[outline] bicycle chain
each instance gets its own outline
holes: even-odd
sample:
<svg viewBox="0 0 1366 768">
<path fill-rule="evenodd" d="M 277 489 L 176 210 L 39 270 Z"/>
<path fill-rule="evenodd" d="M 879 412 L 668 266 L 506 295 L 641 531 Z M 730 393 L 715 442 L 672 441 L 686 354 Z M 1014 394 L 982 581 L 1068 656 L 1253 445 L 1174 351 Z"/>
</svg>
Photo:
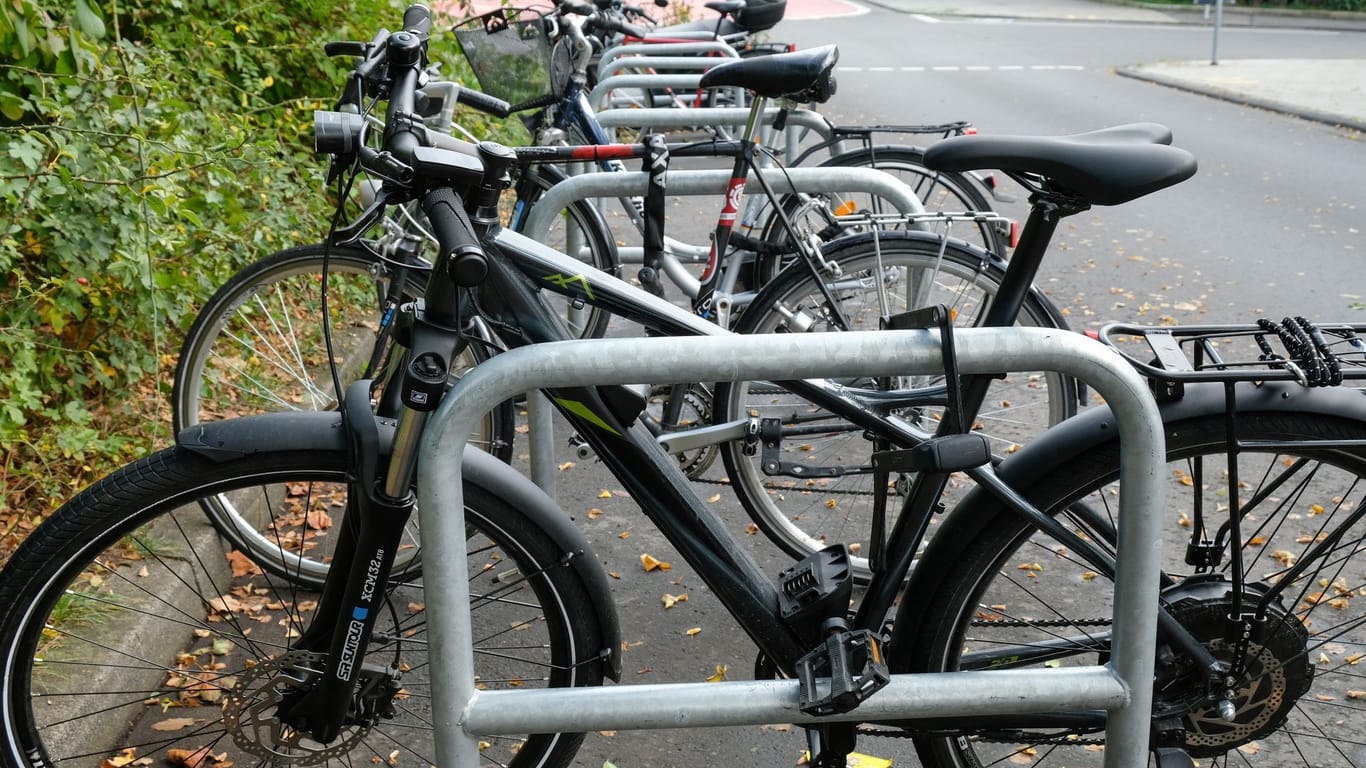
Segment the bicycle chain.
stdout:
<svg viewBox="0 0 1366 768">
<path fill-rule="evenodd" d="M 861 491 L 823 488 L 806 488 L 794 487 L 790 488 L 784 487 L 772 487 L 771 490 L 781 491 L 812 492 L 819 490 L 820 493 L 831 495 L 848 495 L 869 496 L 873 495 L 871 491 Z M 727 479 L 718 479 L 696 478 L 693 482 L 704 484 L 730 486 L 734 485 Z"/>
<path fill-rule="evenodd" d="M 1053 746 L 1081 746 L 1104 745 L 1106 740 L 1097 738 L 1087 738 L 1071 735 L 1046 736 L 1032 735 L 1025 739 L 967 733 L 945 733 L 939 735 L 950 736 L 959 736 L 966 735 L 988 743 L 1020 744 L 1027 741 L 1030 746 L 1048 745 Z M 911 739 L 933 734 L 919 733 L 904 729 L 889 730 L 872 726 L 860 726 L 855 730 L 859 736 L 902 739 Z"/>
<path fill-rule="evenodd" d="M 988 626 L 1014 628 L 1036 627 L 1045 628 L 1087 627 L 1108 626 L 1112 624 L 1112 620 L 1100 619 L 1080 619 L 1068 620 L 1064 619 L 1050 620 L 1033 620 L 1002 619 L 998 620 L 976 620 L 971 622 L 971 626 Z"/>
</svg>

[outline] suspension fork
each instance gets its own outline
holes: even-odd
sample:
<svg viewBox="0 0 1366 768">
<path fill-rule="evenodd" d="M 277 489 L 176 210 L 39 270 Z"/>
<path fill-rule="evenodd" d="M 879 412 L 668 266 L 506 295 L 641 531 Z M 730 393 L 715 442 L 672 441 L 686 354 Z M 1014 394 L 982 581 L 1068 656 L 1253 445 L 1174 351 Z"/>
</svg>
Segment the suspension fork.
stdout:
<svg viewBox="0 0 1366 768">
<path fill-rule="evenodd" d="M 452 363 L 461 345 L 456 318 L 409 305 L 395 341 L 405 347 L 403 376 L 399 383 L 402 405 L 392 452 L 384 473 L 377 425 L 370 409 L 370 381 L 352 383 L 344 403 L 345 424 L 350 442 L 352 479 L 339 547 L 326 579 L 317 615 L 299 642 L 300 649 L 327 652 L 327 661 L 314 686 L 305 693 L 286 699 L 280 706 L 279 719 L 325 744 L 337 739 L 351 714 L 357 682 L 390 577 L 394 558 L 417 499 L 410 489 L 423 428 L 445 392 Z M 434 266 L 434 276 L 445 273 L 444 258 Z"/>
</svg>

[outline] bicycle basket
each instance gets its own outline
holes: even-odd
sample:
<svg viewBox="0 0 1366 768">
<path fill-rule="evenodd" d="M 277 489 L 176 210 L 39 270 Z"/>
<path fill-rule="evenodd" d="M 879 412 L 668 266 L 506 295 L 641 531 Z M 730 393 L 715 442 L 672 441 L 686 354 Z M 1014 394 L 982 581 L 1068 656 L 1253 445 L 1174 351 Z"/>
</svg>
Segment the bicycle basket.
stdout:
<svg viewBox="0 0 1366 768">
<path fill-rule="evenodd" d="M 541 13 L 530 9 L 499 9 L 459 23 L 454 29 L 455 36 L 480 85 L 481 91 L 515 105 L 555 95 L 551 75 L 551 45 Z"/>
</svg>

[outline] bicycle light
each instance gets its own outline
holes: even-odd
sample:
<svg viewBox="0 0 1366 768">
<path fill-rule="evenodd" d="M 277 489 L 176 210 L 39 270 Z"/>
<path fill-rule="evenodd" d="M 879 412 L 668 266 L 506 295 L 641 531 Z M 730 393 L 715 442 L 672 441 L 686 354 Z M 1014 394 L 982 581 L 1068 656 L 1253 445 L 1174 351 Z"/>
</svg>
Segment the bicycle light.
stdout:
<svg viewBox="0 0 1366 768">
<path fill-rule="evenodd" d="M 364 118 L 359 114 L 331 111 L 314 111 L 315 152 L 322 154 L 332 154 L 347 155 L 357 151 L 364 128 Z"/>
</svg>

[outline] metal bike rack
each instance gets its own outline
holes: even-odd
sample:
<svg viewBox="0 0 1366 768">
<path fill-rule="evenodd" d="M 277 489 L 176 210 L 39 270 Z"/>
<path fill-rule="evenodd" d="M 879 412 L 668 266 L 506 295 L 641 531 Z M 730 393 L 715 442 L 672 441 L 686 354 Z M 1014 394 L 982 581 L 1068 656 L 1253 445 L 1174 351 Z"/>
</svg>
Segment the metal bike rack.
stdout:
<svg viewBox="0 0 1366 768">
<path fill-rule="evenodd" d="M 626 74 L 613 76 L 599 81 L 591 90 L 588 96 L 589 104 L 596 110 L 602 110 L 607 107 L 606 94 L 615 89 L 624 88 L 666 88 L 695 90 L 700 86 L 701 74 Z"/>
<path fill-rule="evenodd" d="M 779 193 L 839 190 L 874 194 L 887 201 L 900 213 L 915 215 L 926 213 L 922 203 L 912 190 L 898 178 L 873 168 L 855 167 L 798 167 L 765 175 L 765 179 Z M 596 172 L 573 176 L 552 186 L 533 206 L 522 229 L 523 233 L 536 240 L 543 239 L 560 212 L 574 202 L 583 199 L 640 196 L 645 194 L 649 176 L 643 172 Z M 726 192 L 730 170 L 703 170 L 668 171 L 665 176 L 667 195 L 720 195 Z M 758 184 L 752 174 L 748 184 Z"/>
<path fill-rule="evenodd" d="M 475 687 L 460 464 L 463 447 L 486 413 L 513 392 L 531 388 L 651 382 L 786 379 L 839 375 L 899 375 L 942 370 L 941 350 L 934 331 L 588 340 L 536 345 L 501 354 L 462 377 L 434 415 L 423 436 L 418 478 L 425 584 L 430 598 L 426 607 L 432 666 L 433 724 L 437 765 L 470 768 L 479 765 L 478 737 L 485 734 L 817 722 L 799 713 L 796 680 L 609 686 L 583 689 L 480 691 Z M 1144 381 L 1110 349 L 1077 333 L 1035 328 L 973 328 L 954 332 L 961 373 L 978 374 L 1047 369 L 1073 375 L 1095 388 L 1114 411 L 1121 442 L 1119 529 L 1112 654 L 1107 664 L 1093 667 L 900 675 L 855 710 L 828 720 L 869 720 L 1056 711 L 1060 708 L 1104 708 L 1109 712 L 1105 768 L 1143 768 L 1147 765 L 1161 552 L 1160 521 L 1164 490 L 1160 475 L 1165 456 L 1161 419 Z"/>
<path fill-rule="evenodd" d="M 613 132 L 618 128 L 677 130 L 723 127 L 740 127 L 746 123 L 749 113 L 748 108 L 730 107 L 698 108 L 601 109 L 595 117 L 602 127 Z M 823 115 L 811 109 L 792 109 L 787 112 L 783 150 L 785 163 L 794 164 L 801 153 L 800 138 L 807 133 L 812 133 L 823 143 L 833 138 L 833 126 Z M 772 126 L 781 111 L 778 107 L 765 110 L 762 116 L 764 125 Z M 764 145 L 771 146 L 772 136 L 765 136 Z"/>
<path fill-rule="evenodd" d="M 719 40 L 709 39 L 690 42 L 668 43 L 635 43 L 615 46 L 606 50 L 600 57 L 598 65 L 598 79 L 601 80 L 610 69 L 614 73 L 620 70 L 612 66 L 618 59 L 625 58 L 639 59 L 643 57 L 688 55 L 701 60 L 711 59 L 709 64 L 697 64 L 694 68 L 703 69 L 729 58 L 738 58 L 739 54 L 731 45 Z"/>
<path fill-rule="evenodd" d="M 900 179 L 873 168 L 845 167 L 798 167 L 765 176 L 777 193 L 826 191 L 833 189 L 871 193 L 883 198 L 902 214 L 922 214 L 926 211 L 916 194 Z M 645 195 L 649 175 L 643 172 L 594 172 L 573 176 L 552 186 L 533 206 L 521 231 L 535 241 L 543 241 L 558 214 L 573 202 L 583 199 Z M 531 474 L 537 485 L 554 496 L 553 447 L 553 423 L 550 417 L 551 410 L 538 392 L 529 392 Z M 665 184 L 669 195 L 720 195 L 725 193 L 731 175 L 727 170 L 668 171 Z M 677 258 L 670 258 L 667 250 L 661 267 L 671 280 L 695 294 L 697 281 Z M 748 183 L 755 183 L 753 174 Z"/>
</svg>

